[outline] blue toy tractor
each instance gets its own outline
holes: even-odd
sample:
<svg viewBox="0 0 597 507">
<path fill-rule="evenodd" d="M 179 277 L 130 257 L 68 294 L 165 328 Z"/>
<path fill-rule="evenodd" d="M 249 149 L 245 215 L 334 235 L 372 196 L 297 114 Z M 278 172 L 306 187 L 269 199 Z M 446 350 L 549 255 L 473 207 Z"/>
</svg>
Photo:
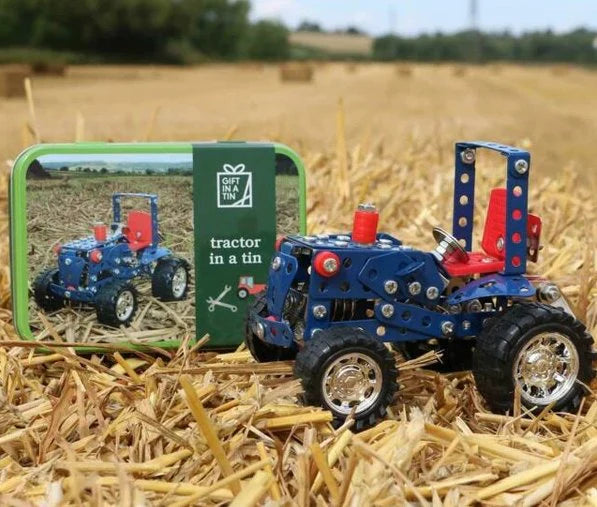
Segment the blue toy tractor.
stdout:
<svg viewBox="0 0 597 507">
<path fill-rule="evenodd" d="M 439 228 L 432 230 L 437 246 L 433 252 L 418 251 L 387 234 L 377 233 L 377 212 L 372 205 L 361 205 L 356 212 L 352 234 L 285 237 L 272 260 L 266 291 L 255 299 L 249 310 L 246 329 L 246 344 L 258 362 L 295 358 L 295 374 L 302 382 L 306 402 L 331 410 L 339 423 L 351 413 L 360 429 L 383 417 L 397 389 L 395 360 L 384 342 L 397 346 L 410 358 L 433 346 L 447 352 L 447 359 L 459 367 L 471 363 L 478 389 L 492 409 L 504 412 L 512 407 L 516 385 L 520 390 L 521 402 L 531 410 L 576 410 L 593 373 L 593 339 L 575 317 L 557 285 L 541 277 L 526 275 L 526 263 L 537 260 L 542 220 L 527 211 L 530 154 L 524 150 L 489 142 L 456 143 L 453 235 Z M 483 148 L 500 152 L 507 160 L 506 186 L 491 191 L 480 251 L 472 251 L 476 151 Z"/>
<path fill-rule="evenodd" d="M 169 249 L 159 246 L 157 195 L 140 193 L 115 193 L 112 198 L 113 220 L 109 231 L 105 224 L 93 225 L 94 235 L 55 246 L 55 252 L 58 258 L 58 268 L 45 269 L 35 279 L 33 285 L 34 298 L 38 306 L 45 311 L 54 311 L 60 308 L 68 301 L 95 305 L 98 322 L 116 327 L 129 325 L 137 310 L 138 296 L 132 280 L 142 277 L 151 277 L 153 296 L 163 301 L 175 301 L 184 299 L 187 295 L 189 280 L 189 265 L 186 260 L 173 256 Z M 132 210 L 127 213 L 126 224 L 122 222 L 121 202 L 130 198 L 149 200 L 150 211 Z"/>
</svg>

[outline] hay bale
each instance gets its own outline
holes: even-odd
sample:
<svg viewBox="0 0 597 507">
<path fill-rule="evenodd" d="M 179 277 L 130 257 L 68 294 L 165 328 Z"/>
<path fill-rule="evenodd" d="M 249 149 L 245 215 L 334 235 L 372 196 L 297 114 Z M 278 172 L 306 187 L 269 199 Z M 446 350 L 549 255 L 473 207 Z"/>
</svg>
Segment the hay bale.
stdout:
<svg viewBox="0 0 597 507">
<path fill-rule="evenodd" d="M 307 63 L 295 62 L 290 62 L 288 63 L 281 64 L 279 68 L 280 78 L 282 82 L 311 82 L 313 78 L 314 72 L 312 65 Z"/>
<path fill-rule="evenodd" d="M 397 75 L 401 77 L 411 77 L 413 74 L 413 68 L 409 65 L 402 64 L 398 64 L 395 69 Z"/>
<path fill-rule="evenodd" d="M 61 77 L 65 77 L 67 70 L 67 65 L 61 62 L 53 62 L 39 61 L 32 64 L 32 70 L 34 74 L 39 75 L 47 75 Z"/>
<path fill-rule="evenodd" d="M 356 73 L 358 70 L 358 65 L 354 62 L 348 62 L 345 67 L 347 73 L 352 74 Z"/>
<path fill-rule="evenodd" d="M 25 96 L 24 79 L 30 76 L 31 70 L 29 66 L 23 65 L 9 65 L 7 66 L 0 67 L 0 97 L 4 97 L 8 98 L 13 97 L 20 97 Z"/>
<path fill-rule="evenodd" d="M 457 65 L 452 68 L 452 75 L 456 77 L 463 77 L 467 75 L 468 71 L 467 67 L 463 65 Z"/>
</svg>

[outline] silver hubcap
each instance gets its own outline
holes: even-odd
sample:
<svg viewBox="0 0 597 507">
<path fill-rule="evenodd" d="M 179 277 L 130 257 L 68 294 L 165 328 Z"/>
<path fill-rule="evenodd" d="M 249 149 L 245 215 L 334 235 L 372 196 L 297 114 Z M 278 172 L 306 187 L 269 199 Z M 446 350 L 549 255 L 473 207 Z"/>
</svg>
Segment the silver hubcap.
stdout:
<svg viewBox="0 0 597 507">
<path fill-rule="evenodd" d="M 121 321 L 125 321 L 131 316 L 134 309 L 134 294 L 130 291 L 126 290 L 121 292 L 117 299 L 116 304 L 116 314 L 117 318 Z"/>
<path fill-rule="evenodd" d="M 173 276 L 172 283 L 172 291 L 173 295 L 177 298 L 181 297 L 186 289 L 187 285 L 187 273 L 183 266 L 179 266 L 176 270 Z"/>
<path fill-rule="evenodd" d="M 547 405 L 564 397 L 574 385 L 578 376 L 579 368 L 579 358 L 577 350 L 570 338 L 562 334 L 553 332 L 546 332 L 537 335 L 530 339 L 518 354 L 513 367 L 514 378 L 520 387 L 522 400 L 528 405 Z"/>
<path fill-rule="evenodd" d="M 379 398 L 382 386 L 382 372 L 377 363 L 369 356 L 359 353 L 350 353 L 341 356 L 332 362 L 326 369 L 322 378 L 322 390 L 325 402 L 337 412 L 341 414 L 347 415 L 354 409 L 357 414 L 370 408 Z"/>
</svg>

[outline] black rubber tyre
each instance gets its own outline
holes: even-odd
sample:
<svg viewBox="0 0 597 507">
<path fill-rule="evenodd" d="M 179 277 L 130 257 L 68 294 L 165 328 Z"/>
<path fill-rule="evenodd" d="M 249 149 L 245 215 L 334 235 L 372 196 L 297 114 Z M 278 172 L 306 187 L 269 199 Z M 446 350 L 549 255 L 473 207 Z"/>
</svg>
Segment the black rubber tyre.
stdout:
<svg viewBox="0 0 597 507">
<path fill-rule="evenodd" d="M 183 259 L 169 256 L 159 259 L 152 275 L 152 295 L 162 301 L 177 301 L 184 300 L 188 292 L 190 278 L 188 262 Z M 183 277 L 182 279 L 177 277 Z"/>
<path fill-rule="evenodd" d="M 114 280 L 109 282 L 100 289 L 97 295 L 95 304 L 97 319 L 100 323 L 114 327 L 128 326 L 132 320 L 138 308 L 138 303 L 137 292 L 133 285 L 127 281 Z M 119 305 L 121 298 L 126 298 L 129 303 L 125 305 L 127 310 L 123 311 Z"/>
<path fill-rule="evenodd" d="M 442 358 L 440 362 L 428 366 L 425 368 L 442 373 L 471 370 L 472 364 L 473 351 L 475 346 L 475 340 L 439 340 L 439 344 L 435 346 L 429 345 L 424 341 L 396 343 L 392 345 L 394 349 L 401 353 L 406 360 L 414 359 L 432 350 L 442 350 Z"/>
<path fill-rule="evenodd" d="M 507 310 L 500 317 L 494 318 L 478 337 L 473 359 L 473 372 L 477 388 L 493 411 L 504 412 L 512 409 L 514 397 L 515 383 L 513 370 L 517 356 L 531 339 L 541 333 L 553 332 L 567 337 L 575 348 L 578 355 L 578 369 L 577 380 L 554 404 L 553 411 L 576 412 L 585 391 L 583 383 L 588 385 L 594 376 L 592 365 L 593 356 L 592 351 L 593 340 L 583 324 L 560 308 L 538 303 L 518 304 Z M 524 406 L 537 412 L 543 409 L 547 404 L 530 404 L 521 396 L 521 401 Z"/>
<path fill-rule="evenodd" d="M 269 362 L 291 360 L 295 358 L 297 353 L 295 348 L 286 348 L 273 345 L 266 343 L 257 337 L 252 331 L 250 327 L 250 323 L 247 316 L 245 323 L 245 343 L 254 359 L 258 362 Z M 265 292 L 259 292 L 251 302 L 249 306 L 248 313 L 252 310 L 263 317 L 267 311 L 266 299 Z"/>
<path fill-rule="evenodd" d="M 297 354 L 294 370 L 295 376 L 301 380 L 304 392 L 304 399 L 307 404 L 321 406 L 334 414 L 334 424 L 339 425 L 346 419 L 347 414 L 340 412 L 334 404 L 326 401 L 323 385 L 325 372 L 336 360 L 347 354 L 356 353 L 364 355 L 373 360 L 381 372 L 381 389 L 377 397 L 372 404 L 360 412 L 354 412 L 355 424 L 355 430 L 359 431 L 375 424 L 384 417 L 398 387 L 397 380 L 398 373 L 395 361 L 391 353 L 382 342 L 373 338 L 361 329 L 345 327 L 320 331 L 316 336 L 306 343 L 302 350 Z"/>
<path fill-rule="evenodd" d="M 33 281 L 33 286 L 34 300 L 39 308 L 47 312 L 58 310 L 64 306 L 64 299 L 56 297 L 50 290 L 50 283 L 58 283 L 59 279 L 59 270 L 56 268 L 51 268 L 40 272 Z"/>
<path fill-rule="evenodd" d="M 237 297 L 238 295 L 239 299 L 245 299 L 247 298 L 249 294 L 246 288 L 239 288 L 237 292 Z"/>
</svg>

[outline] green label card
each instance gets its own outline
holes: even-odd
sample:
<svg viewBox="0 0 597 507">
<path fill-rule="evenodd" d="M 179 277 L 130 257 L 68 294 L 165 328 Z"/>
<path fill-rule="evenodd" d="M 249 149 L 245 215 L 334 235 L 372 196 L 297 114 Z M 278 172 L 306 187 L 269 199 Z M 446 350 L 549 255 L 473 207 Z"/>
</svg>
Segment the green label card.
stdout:
<svg viewBox="0 0 597 507">
<path fill-rule="evenodd" d="M 242 338 L 247 302 L 251 296 L 263 289 L 266 282 L 268 267 L 274 246 L 276 232 L 275 153 L 273 145 L 240 143 L 212 143 L 193 145 L 193 199 L 194 204 L 196 303 L 197 337 L 207 332 L 211 335 L 210 346 L 236 346 Z"/>
</svg>

